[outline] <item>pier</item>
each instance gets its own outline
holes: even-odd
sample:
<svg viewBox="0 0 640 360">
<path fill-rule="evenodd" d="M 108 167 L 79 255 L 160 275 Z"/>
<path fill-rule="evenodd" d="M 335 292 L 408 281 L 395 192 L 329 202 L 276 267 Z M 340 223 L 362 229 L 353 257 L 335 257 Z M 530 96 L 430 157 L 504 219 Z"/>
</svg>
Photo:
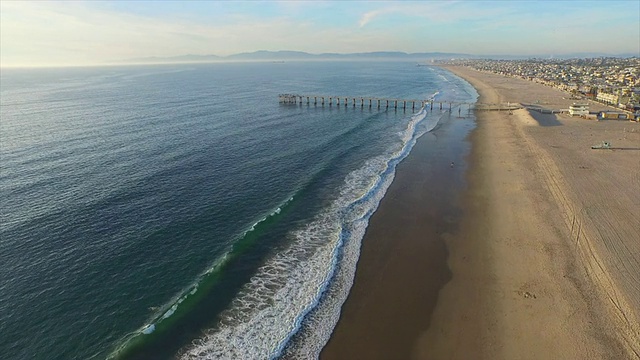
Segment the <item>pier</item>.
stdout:
<svg viewBox="0 0 640 360">
<path fill-rule="evenodd" d="M 511 111 L 524 108 L 520 103 L 499 103 L 495 104 L 489 103 L 476 103 L 474 106 L 474 110 L 479 111 Z"/>
<path fill-rule="evenodd" d="M 408 99 L 353 96 L 338 96 L 316 95 L 284 94 L 279 94 L 279 103 L 284 104 L 326 106 L 336 106 L 368 108 L 385 109 L 393 108 L 406 110 L 408 108 L 415 111 L 416 107 L 420 108 L 428 106 L 429 109 L 439 108 L 441 110 L 450 110 L 455 106 L 467 106 L 468 110 L 493 111 L 498 111 L 505 110 L 509 111 L 523 108 L 520 104 L 515 103 L 497 104 L 442 101 L 438 101 L 423 99 Z"/>
</svg>

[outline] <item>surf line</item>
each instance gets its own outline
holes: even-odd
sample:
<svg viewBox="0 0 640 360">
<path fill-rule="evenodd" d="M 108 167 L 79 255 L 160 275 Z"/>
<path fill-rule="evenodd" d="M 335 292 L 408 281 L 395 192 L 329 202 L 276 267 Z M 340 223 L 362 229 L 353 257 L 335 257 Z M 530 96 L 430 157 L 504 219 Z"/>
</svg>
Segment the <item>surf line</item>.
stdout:
<svg viewBox="0 0 640 360">
<path fill-rule="evenodd" d="M 319 289 L 313 302 L 306 307 L 296 320 L 295 326 L 287 336 L 279 343 L 270 359 L 275 359 L 282 356 L 296 358 L 311 354 L 318 355 L 328 340 L 339 319 L 342 305 L 346 299 L 353 283 L 360 245 L 370 218 L 377 209 L 379 204 L 393 180 L 396 167 L 410 152 L 419 137 L 425 133 L 433 130 L 444 115 L 435 116 L 433 122 L 428 124 L 426 130 L 418 127 L 429 115 L 424 107 L 418 112 L 412 116 L 412 120 L 406 129 L 402 138 L 404 146 L 386 159 L 386 164 L 377 175 L 378 179 L 363 195 L 353 200 L 347 207 L 355 208 L 362 204 L 364 212 L 345 220 L 349 223 L 342 223 L 340 238 L 332 251 L 331 264 L 329 275 Z M 298 333 L 310 331 L 316 334 L 307 334 L 301 338 L 296 336 Z M 339 259 L 346 253 L 351 254 L 350 259 Z M 334 284 L 341 289 L 333 289 Z M 353 231 L 347 230 L 355 225 Z"/>
</svg>

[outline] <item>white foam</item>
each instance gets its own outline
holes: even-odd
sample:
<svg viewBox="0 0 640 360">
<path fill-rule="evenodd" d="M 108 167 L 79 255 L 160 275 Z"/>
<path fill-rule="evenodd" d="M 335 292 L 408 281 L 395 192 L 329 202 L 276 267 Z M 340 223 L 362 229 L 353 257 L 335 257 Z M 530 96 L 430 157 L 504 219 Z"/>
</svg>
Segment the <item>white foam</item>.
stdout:
<svg viewBox="0 0 640 360">
<path fill-rule="evenodd" d="M 182 359 L 211 359 L 228 358 L 261 359 L 278 357 L 285 351 L 295 358 L 317 358 L 339 318 L 341 305 L 345 300 L 352 285 L 361 242 L 370 218 L 393 180 L 396 164 L 407 155 L 415 143 L 417 136 L 437 126 L 437 119 L 420 130 L 415 130 L 418 124 L 427 117 L 427 111 L 423 108 L 413 115 L 405 128 L 399 135 L 400 143 L 386 155 L 371 158 L 360 168 L 348 174 L 337 198 L 321 213 L 304 227 L 289 234 L 291 242 L 286 249 L 277 253 L 263 265 L 243 288 L 227 310 L 222 313 L 219 326 L 208 331 L 204 337 L 195 341 L 182 355 Z M 302 327 L 294 348 L 286 348 L 289 341 Z"/>
<path fill-rule="evenodd" d="M 146 335 L 149 334 L 153 333 L 155 330 L 155 325 L 151 324 L 147 326 L 142 330 L 142 333 Z"/>
<path fill-rule="evenodd" d="M 305 324 L 296 338 L 296 343 L 286 349 L 285 358 L 304 359 L 318 358 L 322 349 L 329 339 L 333 330 L 339 319 L 342 305 L 346 299 L 353 284 L 357 262 L 359 258 L 361 243 L 371 215 L 376 209 L 394 178 L 396 165 L 407 156 L 419 136 L 432 129 L 437 125 L 439 118 L 429 118 L 425 128 L 416 132 L 415 128 L 426 118 L 426 112 L 421 111 L 412 117 L 411 123 L 407 127 L 404 135 L 412 134 L 411 138 L 406 142 L 401 150 L 393 155 L 392 159 L 388 163 L 390 168 L 386 170 L 388 174 L 378 185 L 378 190 L 369 197 L 363 207 L 368 209 L 367 213 L 351 222 L 351 237 L 345 242 L 341 260 L 335 271 L 335 275 L 328 290 L 324 295 L 322 303 L 310 314 L 305 319 Z"/>
<path fill-rule="evenodd" d="M 325 264 L 330 264 L 337 244 L 340 240 L 341 228 L 332 220 L 330 212 L 325 212 L 312 223 L 294 234 L 294 244 L 285 251 L 276 255 L 265 264 L 241 291 L 228 310 L 223 313 L 220 328 L 207 334 L 196 346 L 185 354 L 185 358 L 267 358 L 276 354 L 284 345 L 288 337 L 301 322 L 300 314 L 312 306 L 330 275 Z"/>
<path fill-rule="evenodd" d="M 172 307 L 163 314 L 162 319 L 164 319 L 168 318 L 174 314 L 177 309 L 178 305 L 179 304 L 174 304 Z M 181 302 L 180 300 L 179 302 Z"/>
<path fill-rule="evenodd" d="M 318 357 L 322 349 L 329 339 L 333 330 L 339 319 L 341 307 L 346 299 L 353 284 L 357 262 L 360 254 L 361 241 L 368 225 L 369 215 L 353 222 L 351 228 L 351 235 L 349 240 L 345 242 L 342 252 L 341 261 L 337 266 L 331 285 L 323 296 L 323 301 L 305 320 L 304 327 L 297 336 L 295 346 L 286 349 L 285 358 L 304 359 L 312 359 Z M 370 199 L 372 206 L 370 213 L 375 211 L 384 193 L 393 180 L 393 176 L 389 176 L 380 187 L 385 189 Z"/>
<path fill-rule="evenodd" d="M 265 216 L 256 222 L 247 230 L 243 233 L 243 236 L 255 230 L 255 227 L 270 217 L 274 215 L 280 214 L 281 210 L 282 212 L 282 207 L 286 206 L 289 203 L 293 200 L 294 196 L 291 196 L 291 197 L 281 204 L 281 206 L 276 208 L 275 210 L 268 215 Z"/>
</svg>

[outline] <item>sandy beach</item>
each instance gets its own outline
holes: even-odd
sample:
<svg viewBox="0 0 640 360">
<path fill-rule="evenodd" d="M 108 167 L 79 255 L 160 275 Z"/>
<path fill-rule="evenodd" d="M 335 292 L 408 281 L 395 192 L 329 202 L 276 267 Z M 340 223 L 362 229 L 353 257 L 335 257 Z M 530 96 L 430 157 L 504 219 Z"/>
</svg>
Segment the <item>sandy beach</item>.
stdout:
<svg viewBox="0 0 640 360">
<path fill-rule="evenodd" d="M 431 314 L 436 305 L 438 290 L 452 278 L 447 266 L 446 234 L 454 232 L 461 214 L 456 199 L 466 185 L 464 159 L 469 154 L 470 144 L 465 139 L 473 128 L 472 119 L 449 119 L 438 129 L 437 134 L 427 132 L 414 146 L 409 156 L 398 165 L 396 176 L 377 210 L 372 217 L 364 239 L 354 283 L 347 301 L 343 306 L 341 318 L 327 347 L 323 351 L 320 357 L 328 359 L 393 359 L 410 357 L 416 337 L 428 328 Z"/>
<path fill-rule="evenodd" d="M 364 239 L 355 282 L 333 335 L 320 357 L 324 359 L 585 359 L 640 359 L 640 177 L 640 124 L 626 121 L 598 121 L 536 113 L 524 109 L 508 112 L 477 112 L 477 127 L 463 143 L 471 148 L 448 149 L 443 140 L 438 144 L 421 139 L 397 170 L 397 176 L 371 222 Z M 565 108 L 573 102 L 567 93 L 527 81 L 451 66 L 453 72 L 469 81 L 479 92 L 481 103 L 509 102 L 542 105 L 548 108 Z M 455 155 L 465 158 L 445 180 L 444 170 Z M 609 140 L 614 150 L 591 150 L 591 146 Z M 424 154 L 440 149 L 439 161 Z M 603 105 L 593 104 L 591 110 L 605 109 Z M 430 183 L 442 184 L 434 190 Z"/>
</svg>

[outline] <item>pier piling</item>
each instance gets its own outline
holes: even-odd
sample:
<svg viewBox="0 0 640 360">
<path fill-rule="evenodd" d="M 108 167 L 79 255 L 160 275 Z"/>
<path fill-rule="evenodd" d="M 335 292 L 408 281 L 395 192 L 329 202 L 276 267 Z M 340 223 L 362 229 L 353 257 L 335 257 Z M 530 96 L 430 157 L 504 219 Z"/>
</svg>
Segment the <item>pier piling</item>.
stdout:
<svg viewBox="0 0 640 360">
<path fill-rule="evenodd" d="M 349 107 L 349 101 L 351 98 L 353 109 L 357 106 L 358 99 L 360 102 L 360 107 L 363 109 L 367 100 L 370 110 L 376 103 L 377 109 L 381 108 L 384 101 L 384 108 L 388 110 L 391 105 L 396 111 L 401 104 L 402 109 L 406 111 L 408 104 L 411 103 L 411 108 L 414 112 L 417 104 L 426 110 L 428 106 L 430 111 L 433 111 L 434 105 L 433 99 L 427 99 L 423 100 L 415 99 L 396 99 L 388 98 L 366 97 L 335 96 L 313 95 L 286 94 L 279 94 L 279 103 L 284 104 L 302 105 L 306 101 L 306 105 L 311 105 L 311 98 L 315 107 L 319 105 L 324 106 L 327 101 L 329 106 L 333 105 L 335 98 L 335 105 L 340 107 L 342 98 L 345 107 Z M 519 104 L 508 103 L 506 104 L 486 104 L 465 102 L 439 101 L 438 102 L 441 111 L 447 103 L 449 112 L 451 112 L 454 105 L 459 106 L 458 111 L 460 115 L 463 104 L 467 104 L 469 113 L 473 110 L 513 110 L 523 107 Z"/>
</svg>

